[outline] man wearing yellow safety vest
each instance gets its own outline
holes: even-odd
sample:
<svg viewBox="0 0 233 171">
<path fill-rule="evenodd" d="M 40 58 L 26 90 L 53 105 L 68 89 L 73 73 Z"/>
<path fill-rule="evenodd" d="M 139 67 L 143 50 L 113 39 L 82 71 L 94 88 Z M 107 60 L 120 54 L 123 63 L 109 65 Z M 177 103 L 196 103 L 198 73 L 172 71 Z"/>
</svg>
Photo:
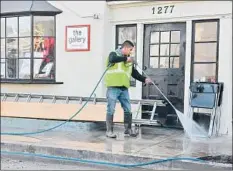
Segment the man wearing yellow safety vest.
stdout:
<svg viewBox="0 0 233 171">
<path fill-rule="evenodd" d="M 130 80 L 131 76 L 139 81 L 147 84 L 153 81 L 143 76 L 135 69 L 134 64 L 136 63 L 132 57 L 129 57 L 132 52 L 134 48 L 134 44 L 130 41 L 126 40 L 121 47 L 114 51 L 110 53 L 107 59 L 107 66 L 111 65 L 111 66 L 106 73 L 105 78 L 105 84 L 107 88 L 107 105 L 106 126 L 107 130 L 105 135 L 110 138 L 116 138 L 116 134 L 113 131 L 113 119 L 116 103 L 118 99 L 124 111 L 124 124 L 125 130 L 124 134 L 128 136 L 136 137 L 138 135 L 131 130 L 132 121 L 132 117 L 130 99 L 128 89 L 130 86 Z"/>
</svg>

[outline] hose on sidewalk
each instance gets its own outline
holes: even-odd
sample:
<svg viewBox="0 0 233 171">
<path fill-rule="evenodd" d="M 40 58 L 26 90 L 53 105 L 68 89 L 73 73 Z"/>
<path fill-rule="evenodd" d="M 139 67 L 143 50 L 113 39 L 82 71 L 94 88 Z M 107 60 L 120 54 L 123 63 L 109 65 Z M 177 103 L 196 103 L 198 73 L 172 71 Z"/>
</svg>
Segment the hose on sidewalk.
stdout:
<svg viewBox="0 0 233 171">
<path fill-rule="evenodd" d="M 178 158 L 178 157 L 163 159 L 159 160 L 155 160 L 148 162 L 132 164 L 124 164 L 108 162 L 102 161 L 88 160 L 77 158 L 64 157 L 51 155 L 41 154 L 30 153 L 24 152 L 17 152 L 1 151 L 1 154 L 16 155 L 26 156 L 33 157 L 38 157 L 42 158 L 59 160 L 66 161 L 78 162 L 82 163 L 93 164 L 101 165 L 114 167 L 129 168 L 140 167 L 145 166 L 162 163 L 173 161 L 177 161 L 181 160 L 190 161 L 200 162 L 204 163 L 205 161 L 200 159 L 187 157 Z"/>
</svg>

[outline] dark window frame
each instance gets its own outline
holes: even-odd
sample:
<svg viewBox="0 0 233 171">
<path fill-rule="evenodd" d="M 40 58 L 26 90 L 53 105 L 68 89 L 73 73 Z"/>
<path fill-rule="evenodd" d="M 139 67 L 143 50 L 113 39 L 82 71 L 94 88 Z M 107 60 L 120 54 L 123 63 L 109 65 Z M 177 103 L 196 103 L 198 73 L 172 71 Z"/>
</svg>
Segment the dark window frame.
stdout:
<svg viewBox="0 0 233 171">
<path fill-rule="evenodd" d="M 30 84 L 63 84 L 60 82 L 56 82 L 56 47 L 57 43 L 56 38 L 56 15 L 49 15 L 41 13 L 39 14 L 18 14 L 13 15 L 5 16 L 4 15 L 0 17 L 1 19 L 4 18 L 5 20 L 5 34 L 3 38 L 2 36 L 2 34 L 0 39 L 5 39 L 5 58 L 0 58 L 2 59 L 0 60 L 5 59 L 5 77 L 3 78 L 1 78 L 1 83 Z M 44 78 L 34 78 L 34 58 L 34 50 L 33 52 L 34 46 L 34 37 L 36 37 L 34 34 L 34 17 L 38 17 L 53 17 L 54 19 L 54 26 L 53 24 L 54 30 L 54 35 L 52 36 L 38 36 L 41 37 L 50 37 L 54 38 L 54 57 L 53 61 L 54 69 L 54 77 L 52 78 L 42 79 Z M 31 44 L 30 46 L 31 50 L 31 57 L 27 59 L 31 60 L 30 61 L 30 78 L 28 79 L 20 79 L 18 75 L 19 74 L 18 72 L 16 78 L 8 78 L 6 77 L 7 69 L 6 65 L 7 53 L 7 44 L 6 44 L 8 36 L 6 35 L 7 31 L 7 18 L 14 18 L 16 17 L 17 19 L 18 33 L 17 37 L 10 37 L 12 38 L 16 38 L 18 42 L 17 48 L 20 48 L 19 47 L 19 42 L 20 38 L 30 38 Z M 27 17 L 29 16 L 31 20 L 31 25 L 30 27 L 31 31 L 30 36 L 19 36 L 19 18 L 22 17 Z M 19 56 L 19 49 L 18 49 L 17 60 L 21 59 L 22 57 Z M 18 61 L 16 65 L 19 65 Z M 20 67 L 15 67 L 18 68 L 17 70 L 19 70 L 19 68 Z"/>
<path fill-rule="evenodd" d="M 137 60 L 137 24 L 118 24 L 120 25 L 116 25 L 115 32 L 115 49 L 117 49 L 119 45 L 121 45 L 119 42 L 119 28 L 134 27 L 136 28 L 136 37 L 135 52 L 135 60 Z M 132 87 L 136 87 L 136 79 L 133 78 L 133 80 L 130 80 L 130 86 Z"/>
<path fill-rule="evenodd" d="M 214 64 L 216 65 L 215 76 L 215 82 L 218 82 L 218 78 L 219 60 L 219 43 L 220 25 L 220 20 L 218 19 L 207 19 L 205 20 L 193 20 L 192 23 L 192 34 L 191 51 L 191 68 L 190 83 L 194 81 L 194 65 L 197 64 Z M 214 62 L 195 62 L 195 44 L 199 44 L 197 43 L 215 43 L 217 44 L 216 51 L 216 61 Z M 216 22 L 217 24 L 217 34 L 216 41 L 195 41 L 195 35 L 196 31 L 195 27 L 197 23 L 207 23 L 210 22 Z"/>
</svg>

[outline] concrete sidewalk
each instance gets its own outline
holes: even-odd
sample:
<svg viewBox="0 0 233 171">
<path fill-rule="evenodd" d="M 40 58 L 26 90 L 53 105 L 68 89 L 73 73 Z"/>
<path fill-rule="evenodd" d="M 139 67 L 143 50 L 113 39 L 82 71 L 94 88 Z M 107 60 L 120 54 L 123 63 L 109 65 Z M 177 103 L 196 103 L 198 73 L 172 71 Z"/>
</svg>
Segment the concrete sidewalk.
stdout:
<svg viewBox="0 0 233 171">
<path fill-rule="evenodd" d="M 81 158 L 83 159 L 105 161 L 117 163 L 131 164 L 136 163 L 146 162 L 157 159 L 163 159 L 173 157 L 194 157 L 219 156 L 232 156 L 232 141 L 231 137 L 224 137 L 212 139 L 198 139 L 192 141 L 180 130 L 150 127 L 141 127 L 139 131 L 140 133 L 137 138 L 132 138 L 124 137 L 123 132 L 123 127 L 120 125 L 115 126 L 115 130 L 118 134 L 118 139 L 109 139 L 105 137 L 105 123 L 80 123 L 70 122 L 52 131 L 51 131 L 31 136 L 15 136 L 1 135 L 1 150 L 8 151 L 39 153 L 60 156 Z M 6 118 L 1 118 L 1 132 L 32 132 L 49 128 L 61 123 L 60 121 L 50 121 L 26 119 Z M 176 161 L 147 166 L 145 168 L 156 169 L 210 169 L 232 169 L 232 164 L 226 163 L 223 159 L 222 161 L 210 162 L 207 164 L 191 162 L 192 161 Z"/>
</svg>

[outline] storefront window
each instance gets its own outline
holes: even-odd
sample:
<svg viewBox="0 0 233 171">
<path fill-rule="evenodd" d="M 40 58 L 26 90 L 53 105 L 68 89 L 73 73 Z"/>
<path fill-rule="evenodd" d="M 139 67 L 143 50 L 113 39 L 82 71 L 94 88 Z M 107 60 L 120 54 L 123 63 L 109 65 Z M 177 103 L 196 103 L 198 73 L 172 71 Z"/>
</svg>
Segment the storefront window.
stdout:
<svg viewBox="0 0 233 171">
<path fill-rule="evenodd" d="M 133 25 L 117 25 L 116 28 L 116 48 L 120 47 L 124 41 L 129 40 L 133 42 L 135 46 L 133 53 L 130 55 L 135 58 L 136 61 L 136 46 L 137 40 L 136 42 L 137 38 L 137 25 L 135 24 L 131 24 Z M 131 83 L 130 81 L 131 86 L 136 86 L 136 81 L 135 79 L 131 77 Z"/>
<path fill-rule="evenodd" d="M 219 33 L 218 26 L 218 20 L 212 20 L 210 21 L 195 21 L 193 22 L 194 30 L 193 28 L 194 33 L 193 42 L 192 69 L 193 73 L 192 77 L 194 82 L 198 81 L 203 82 L 216 82 L 217 80 L 218 70 L 218 42 L 219 44 L 218 35 L 218 31 Z"/>
<path fill-rule="evenodd" d="M 32 25 L 31 21 L 31 17 L 29 16 L 25 16 L 23 17 L 19 17 L 19 37 L 23 37 L 27 36 L 25 37 L 30 37 L 31 35 L 31 23 Z"/>
<path fill-rule="evenodd" d="M 54 30 L 55 32 L 54 25 L 54 17 L 46 16 L 35 16 L 34 19 L 34 36 L 55 36 Z"/>
<path fill-rule="evenodd" d="M 35 81 L 55 81 L 55 72 L 54 68 L 55 55 L 54 48 L 55 50 L 55 16 L 19 16 L 15 17 L 11 17 L 1 18 L 1 82 L 8 81 Z"/>
</svg>

